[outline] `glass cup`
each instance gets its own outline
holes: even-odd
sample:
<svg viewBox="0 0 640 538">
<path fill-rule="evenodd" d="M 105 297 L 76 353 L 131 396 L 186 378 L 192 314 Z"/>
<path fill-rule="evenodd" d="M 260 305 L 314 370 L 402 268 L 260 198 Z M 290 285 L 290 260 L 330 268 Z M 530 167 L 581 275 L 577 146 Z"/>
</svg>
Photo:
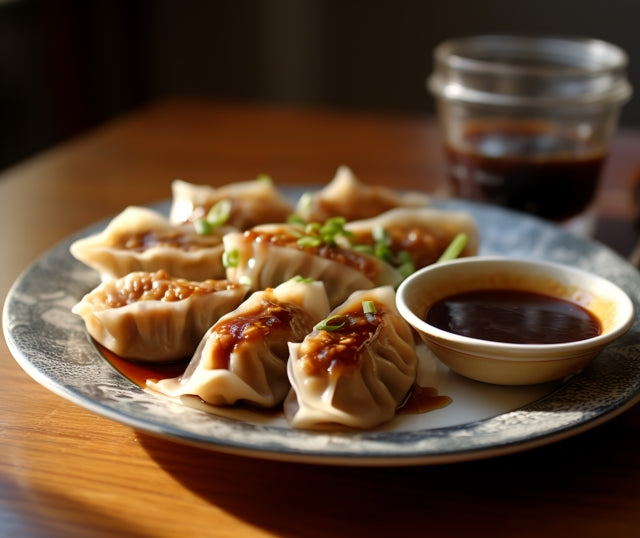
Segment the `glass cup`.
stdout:
<svg viewBox="0 0 640 538">
<path fill-rule="evenodd" d="M 452 195 L 501 205 L 563 224 L 583 235 L 591 235 L 595 222 L 593 204 L 601 173 L 618 120 L 621 105 L 631 97 L 631 87 L 626 77 L 627 56 L 619 47 L 591 38 L 536 37 L 501 35 L 485 35 L 444 41 L 434 51 L 434 71 L 426 83 L 434 96 L 448 160 Z"/>
</svg>

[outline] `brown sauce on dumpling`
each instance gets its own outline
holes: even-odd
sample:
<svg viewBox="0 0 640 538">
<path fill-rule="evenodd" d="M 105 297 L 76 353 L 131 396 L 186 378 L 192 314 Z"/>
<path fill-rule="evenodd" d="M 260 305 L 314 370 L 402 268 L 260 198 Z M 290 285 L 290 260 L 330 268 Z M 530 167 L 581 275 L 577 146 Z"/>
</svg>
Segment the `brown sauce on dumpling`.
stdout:
<svg viewBox="0 0 640 538">
<path fill-rule="evenodd" d="M 436 262 L 446 249 L 453 239 L 454 235 L 447 235 L 434 233 L 430 233 L 419 227 L 412 227 L 395 226 L 384 229 L 390 240 L 389 249 L 395 256 L 404 251 L 408 253 L 413 265 L 416 269 L 424 267 Z M 372 232 L 356 232 L 356 243 L 366 245 L 373 246 L 377 243 Z"/>
<path fill-rule="evenodd" d="M 282 232 L 276 233 L 270 233 L 263 231 L 251 230 L 244 232 L 244 239 L 250 242 L 260 242 L 267 243 L 274 246 L 299 250 L 342 264 L 357 270 L 372 281 L 376 281 L 378 276 L 378 268 L 371 257 L 357 251 L 333 245 L 321 244 L 317 246 L 312 246 L 308 245 L 302 246 L 298 244 L 299 235 L 294 235 L 283 228 Z"/>
<path fill-rule="evenodd" d="M 302 369 L 309 375 L 319 375 L 325 372 L 334 373 L 339 373 L 345 368 L 352 367 L 358 364 L 360 350 L 367 345 L 375 336 L 382 322 L 381 314 L 366 314 L 361 310 L 349 312 L 336 318 L 331 318 L 331 325 L 338 328 L 327 330 L 319 330 L 317 334 L 305 341 L 301 350 Z"/>
<path fill-rule="evenodd" d="M 313 321 L 309 315 L 298 306 L 291 304 L 274 303 L 265 301 L 258 308 L 251 312 L 246 312 L 220 321 L 214 326 L 218 345 L 212 358 L 212 363 L 209 367 L 213 369 L 227 369 L 230 363 L 231 355 L 238 345 L 267 340 L 272 351 L 285 360 L 288 356 L 288 341 L 301 341 L 304 337 L 313 328 Z"/>
<path fill-rule="evenodd" d="M 392 229 L 388 230 L 391 240 L 391 251 L 396 252 L 407 251 L 415 268 L 425 267 L 436 262 L 446 249 L 453 239 L 453 237 L 445 237 L 427 233 L 422 230 L 416 228 L 411 230 L 403 229 Z"/>
</svg>

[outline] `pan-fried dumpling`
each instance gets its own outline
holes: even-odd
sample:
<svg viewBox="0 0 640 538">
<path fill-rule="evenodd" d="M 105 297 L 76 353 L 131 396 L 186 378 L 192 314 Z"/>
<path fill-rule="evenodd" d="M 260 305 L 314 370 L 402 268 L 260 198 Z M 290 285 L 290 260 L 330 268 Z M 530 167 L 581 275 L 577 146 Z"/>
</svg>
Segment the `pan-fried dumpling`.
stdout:
<svg viewBox="0 0 640 538">
<path fill-rule="evenodd" d="M 398 207 L 422 207 L 430 204 L 430 197 L 423 193 L 399 193 L 382 185 L 368 185 L 360 181 L 347 166 L 340 166 L 332 180 L 322 189 L 313 193 L 304 193 L 296 204 L 296 212 L 305 222 L 323 222 L 332 217 L 342 217 L 349 221 L 370 218 L 390 209 Z"/>
<path fill-rule="evenodd" d="M 225 272 L 221 258 L 224 248 L 222 241 L 222 235 L 237 229 L 227 226 L 221 226 L 214 228 L 205 234 L 198 233 L 193 223 L 178 225 L 170 223 L 168 219 L 154 210 L 142 207 L 130 206 L 111 220 L 105 229 L 98 233 L 75 241 L 69 249 L 75 258 L 98 271 L 103 281 L 122 277 L 132 272 L 143 271 L 151 272 L 164 269 L 172 276 L 192 280 L 225 279 Z"/>
<path fill-rule="evenodd" d="M 395 304 L 395 293 L 390 286 L 354 292 L 346 302 L 337 308 L 300 343 L 289 343 L 290 355 L 288 366 L 288 375 L 292 388 L 284 403 L 285 415 L 291 427 L 305 429 L 373 428 L 391 420 L 416 380 L 418 361 L 411 329 L 397 311 Z"/>
<path fill-rule="evenodd" d="M 234 311 L 224 316 L 214 324 L 203 338 L 188 367 L 181 377 L 147 383 L 150 387 L 170 397 L 195 396 L 212 405 L 227 406 L 241 402 L 260 407 L 269 408 L 280 404 L 290 388 L 286 372 L 286 362 L 289 356 L 287 341 L 299 342 L 311 331 L 315 323 L 326 316 L 329 311 L 327 299 L 322 283 L 298 278 L 294 278 L 276 287 L 254 293 Z"/>
<path fill-rule="evenodd" d="M 102 283 L 73 307 L 72 312 L 82 317 L 89 333 L 95 340 L 120 357 L 145 361 L 170 361 L 191 356 L 205 332 L 222 315 L 237 307 L 243 300 L 248 290 L 245 286 L 227 281 L 211 280 L 196 282 L 173 278 L 163 270 L 152 273 L 134 272 L 120 279 Z"/>
<path fill-rule="evenodd" d="M 324 282 L 331 307 L 343 302 L 353 291 L 384 285 L 396 286 L 401 280 L 399 272 L 390 265 L 370 254 L 351 249 L 347 241 L 342 247 L 340 237 L 323 238 L 323 233 L 307 230 L 301 225 L 288 223 L 257 226 L 248 231 L 226 234 L 223 239 L 225 247 L 224 259 L 227 270 L 226 276 L 229 280 L 245 282 L 255 290 L 275 286 L 296 275 Z M 329 220 L 324 226 L 332 228 Z M 343 224 L 336 224 L 336 230 Z"/>
<path fill-rule="evenodd" d="M 390 263 L 398 265 L 404 261 L 402 253 L 406 253 L 416 270 L 436 262 L 456 236 L 460 233 L 466 234 L 467 242 L 459 256 L 477 255 L 479 240 L 477 225 L 471 215 L 465 212 L 444 210 L 428 207 L 422 208 L 398 208 L 387 211 L 376 217 L 346 223 L 345 229 L 353 235 L 352 240 L 355 244 L 367 245 L 375 251 L 382 250 L 391 258 Z"/>
<path fill-rule="evenodd" d="M 214 205 L 223 200 L 230 202 L 230 212 L 226 223 L 241 230 L 245 230 L 259 224 L 285 222 L 294 211 L 293 204 L 277 191 L 269 177 L 265 176 L 256 180 L 231 183 L 218 188 L 207 185 L 196 185 L 180 180 L 174 180 L 172 184 L 172 203 L 169 217 L 172 222 L 177 223 L 196 220 L 205 216 Z"/>
</svg>

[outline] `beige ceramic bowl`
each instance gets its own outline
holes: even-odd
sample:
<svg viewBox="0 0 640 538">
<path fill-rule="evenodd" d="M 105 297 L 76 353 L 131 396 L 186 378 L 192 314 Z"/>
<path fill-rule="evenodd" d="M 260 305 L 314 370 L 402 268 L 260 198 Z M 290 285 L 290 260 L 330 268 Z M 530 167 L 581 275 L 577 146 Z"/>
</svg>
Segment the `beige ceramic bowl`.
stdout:
<svg viewBox="0 0 640 538">
<path fill-rule="evenodd" d="M 608 280 L 572 267 L 544 262 L 492 257 L 471 257 L 435 264 L 418 271 L 406 279 L 397 290 L 397 305 L 401 314 L 418 332 L 425 343 L 440 360 L 454 371 L 466 377 L 485 382 L 506 385 L 520 385 L 540 383 L 563 378 L 580 371 L 592 361 L 606 345 L 622 335 L 631 327 L 634 319 L 634 306 L 627 294 Z M 533 291 L 575 302 L 590 312 L 601 322 L 602 330 L 600 335 L 585 340 L 556 344 L 509 344 L 460 336 L 437 328 L 423 321 L 431 304 L 449 295 L 472 290 L 497 288 Z"/>
</svg>

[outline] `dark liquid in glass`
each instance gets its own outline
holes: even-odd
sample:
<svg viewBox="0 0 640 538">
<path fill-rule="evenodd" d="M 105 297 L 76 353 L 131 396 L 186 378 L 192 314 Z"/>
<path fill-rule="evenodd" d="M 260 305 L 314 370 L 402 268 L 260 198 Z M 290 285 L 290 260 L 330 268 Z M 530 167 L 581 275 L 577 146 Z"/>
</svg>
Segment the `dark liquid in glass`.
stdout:
<svg viewBox="0 0 640 538">
<path fill-rule="evenodd" d="M 565 137 L 540 123 L 530 122 L 513 125 L 486 123 L 471 126 L 464 133 L 464 149 L 448 146 L 446 150 L 450 165 L 450 174 L 456 196 L 488 202 L 533 214 L 551 220 L 560 222 L 580 214 L 590 205 L 595 195 L 599 177 L 605 158 L 604 153 L 587 152 L 576 138 Z"/>
</svg>

